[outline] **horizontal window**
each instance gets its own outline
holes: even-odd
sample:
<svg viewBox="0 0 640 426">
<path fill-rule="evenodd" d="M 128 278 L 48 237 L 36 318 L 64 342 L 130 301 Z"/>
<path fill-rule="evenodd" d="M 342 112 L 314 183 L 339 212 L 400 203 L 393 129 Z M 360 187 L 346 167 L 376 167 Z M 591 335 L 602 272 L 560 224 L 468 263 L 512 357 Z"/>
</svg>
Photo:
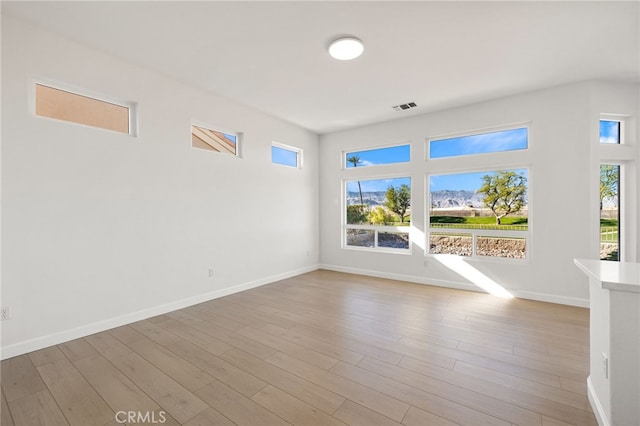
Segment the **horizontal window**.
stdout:
<svg viewBox="0 0 640 426">
<path fill-rule="evenodd" d="M 429 158 L 433 159 L 478 154 L 492 153 L 526 149 L 528 146 L 528 129 L 525 127 L 513 129 L 442 139 L 428 140 L 429 152 Z"/>
<path fill-rule="evenodd" d="M 92 97 L 42 84 L 35 83 L 35 114 L 40 116 L 65 121 L 123 133 L 128 134 L 133 134 L 131 123 L 131 107 L 101 100 Z"/>
<path fill-rule="evenodd" d="M 272 155 L 272 163 L 277 164 L 298 168 L 301 167 L 301 160 L 302 150 L 292 147 L 280 144 L 273 142 L 271 151 Z"/>
<path fill-rule="evenodd" d="M 191 128 L 192 140 L 192 147 L 205 150 L 237 155 L 238 135 L 208 128 L 192 124 Z"/>
<path fill-rule="evenodd" d="M 363 167 L 388 164 L 410 162 L 410 145 L 405 145 L 381 148 L 361 151 L 347 152 L 345 155 L 345 168 Z"/>
<path fill-rule="evenodd" d="M 433 175 L 429 177 L 429 254 L 454 254 L 462 256 L 482 256 L 521 259 L 526 257 L 526 240 L 528 236 L 528 169 L 515 169 L 441 175 Z"/>
</svg>

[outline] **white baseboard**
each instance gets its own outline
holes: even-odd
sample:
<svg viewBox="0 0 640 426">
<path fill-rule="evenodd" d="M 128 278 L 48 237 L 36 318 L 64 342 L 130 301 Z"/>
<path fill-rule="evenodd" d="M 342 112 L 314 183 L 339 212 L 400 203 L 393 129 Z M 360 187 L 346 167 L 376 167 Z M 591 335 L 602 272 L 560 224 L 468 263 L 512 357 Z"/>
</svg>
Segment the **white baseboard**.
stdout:
<svg viewBox="0 0 640 426">
<path fill-rule="evenodd" d="M 372 270 L 325 264 L 320 264 L 318 268 L 335 271 L 396 280 L 422 284 L 473 291 L 482 292 L 477 286 L 467 283 L 434 279 L 410 275 L 398 274 Z M 524 291 L 513 291 L 507 288 L 515 297 L 532 300 L 588 308 L 590 300 L 549 294 Z"/>
<path fill-rule="evenodd" d="M 609 421 L 593 387 L 590 376 L 587 378 L 588 392 L 588 399 L 595 415 L 597 421 L 600 426 L 610 426 Z"/>
<path fill-rule="evenodd" d="M 2 348 L 0 354 L 0 359 L 6 359 L 65 342 L 142 320 L 204 302 L 285 279 L 319 269 L 317 264 L 245 283 L 187 298 L 108 319 L 92 323 L 75 328 L 19 342 Z"/>
</svg>

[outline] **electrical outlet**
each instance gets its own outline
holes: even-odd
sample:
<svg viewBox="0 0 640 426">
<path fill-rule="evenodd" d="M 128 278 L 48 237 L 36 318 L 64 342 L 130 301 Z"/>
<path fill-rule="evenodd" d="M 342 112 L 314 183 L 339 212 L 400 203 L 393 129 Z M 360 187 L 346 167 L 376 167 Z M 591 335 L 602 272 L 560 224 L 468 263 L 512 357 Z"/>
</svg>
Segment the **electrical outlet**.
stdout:
<svg viewBox="0 0 640 426">
<path fill-rule="evenodd" d="M 603 370 L 605 378 L 609 379 L 608 378 L 608 376 L 609 364 L 607 355 L 604 353 L 602 353 L 602 362 Z"/>
<path fill-rule="evenodd" d="M 213 268 L 209 268 L 208 270 L 208 274 L 209 278 L 213 278 L 214 274 L 214 270 Z"/>
<path fill-rule="evenodd" d="M 0 308 L 0 320 L 2 320 L 2 321 L 10 319 L 11 315 L 10 308 L 5 306 Z"/>
</svg>

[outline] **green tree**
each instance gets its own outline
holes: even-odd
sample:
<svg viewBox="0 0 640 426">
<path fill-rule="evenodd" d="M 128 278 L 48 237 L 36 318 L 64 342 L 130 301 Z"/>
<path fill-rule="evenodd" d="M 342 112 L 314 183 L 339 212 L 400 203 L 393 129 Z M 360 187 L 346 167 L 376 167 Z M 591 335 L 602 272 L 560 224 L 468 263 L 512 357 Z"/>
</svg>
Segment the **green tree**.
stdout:
<svg viewBox="0 0 640 426">
<path fill-rule="evenodd" d="M 411 204 L 411 194 L 409 186 L 403 183 L 398 189 L 390 185 L 386 192 L 386 200 L 384 204 L 389 210 L 399 215 L 403 224 L 407 211 Z"/>
<path fill-rule="evenodd" d="M 369 213 L 369 219 L 370 223 L 377 225 L 383 225 L 389 223 L 393 221 L 393 219 L 389 213 L 381 206 L 375 206 Z"/>
<path fill-rule="evenodd" d="M 347 206 L 347 224 L 359 224 L 366 223 L 368 215 L 367 214 L 367 205 L 355 205 L 351 205 Z"/>
<path fill-rule="evenodd" d="M 600 210 L 603 210 L 603 202 L 605 198 L 617 198 L 619 185 L 619 166 L 606 164 L 602 164 L 600 167 Z"/>
<path fill-rule="evenodd" d="M 503 171 L 496 172 L 492 175 L 483 175 L 482 180 L 483 184 L 477 192 L 484 195 L 483 201 L 485 206 L 491 209 L 496 218 L 496 224 L 500 225 L 503 217 L 521 210 L 525 203 L 526 193 L 527 192 L 526 177 L 513 171 Z"/>
<path fill-rule="evenodd" d="M 361 162 L 361 158 L 357 155 L 352 155 L 348 157 L 347 158 L 347 162 L 352 163 L 355 169 Z M 361 205 L 364 205 L 362 191 L 360 181 L 357 181 L 358 186 L 359 190 L 360 202 Z"/>
</svg>

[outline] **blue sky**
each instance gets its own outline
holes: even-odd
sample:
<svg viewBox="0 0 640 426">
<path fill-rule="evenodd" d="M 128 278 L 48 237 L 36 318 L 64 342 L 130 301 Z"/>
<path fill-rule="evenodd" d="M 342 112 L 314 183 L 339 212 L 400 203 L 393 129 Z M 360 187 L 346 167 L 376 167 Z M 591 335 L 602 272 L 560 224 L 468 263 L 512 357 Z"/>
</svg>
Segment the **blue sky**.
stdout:
<svg viewBox="0 0 640 426">
<path fill-rule="evenodd" d="M 474 191 L 480 188 L 482 184 L 482 176 L 493 173 L 493 171 L 487 171 L 483 172 L 441 175 L 436 175 L 430 176 L 429 183 L 430 191 L 449 190 L 467 190 Z M 528 171 L 525 169 L 515 169 L 512 171 L 524 175 L 528 180 Z"/>
<path fill-rule="evenodd" d="M 411 187 L 411 179 L 408 177 L 404 178 L 392 178 L 388 179 L 366 180 L 360 180 L 361 187 L 363 193 L 367 192 L 386 191 L 389 186 L 400 187 L 403 183 Z M 347 184 L 347 192 L 358 192 L 358 186 L 357 181 L 348 181 Z"/>
<path fill-rule="evenodd" d="M 600 143 L 613 143 L 615 144 L 620 143 L 620 137 L 619 132 L 620 124 L 618 121 L 600 120 Z"/>
<path fill-rule="evenodd" d="M 361 162 L 357 167 L 395 163 L 406 162 L 410 161 L 410 145 L 401 145 L 403 146 L 398 146 L 383 148 L 361 151 L 347 153 L 346 158 L 352 155 L 359 155 Z M 352 163 L 347 162 L 345 167 L 350 168 L 354 167 Z"/>
<path fill-rule="evenodd" d="M 527 128 L 519 128 L 502 131 L 452 138 L 430 141 L 429 146 L 429 154 L 431 159 L 475 154 L 525 149 L 528 145 Z"/>
<path fill-rule="evenodd" d="M 294 167 L 298 167 L 297 160 L 297 152 L 281 148 L 276 146 L 272 146 L 272 162 L 274 163 L 281 164 Z"/>
</svg>

